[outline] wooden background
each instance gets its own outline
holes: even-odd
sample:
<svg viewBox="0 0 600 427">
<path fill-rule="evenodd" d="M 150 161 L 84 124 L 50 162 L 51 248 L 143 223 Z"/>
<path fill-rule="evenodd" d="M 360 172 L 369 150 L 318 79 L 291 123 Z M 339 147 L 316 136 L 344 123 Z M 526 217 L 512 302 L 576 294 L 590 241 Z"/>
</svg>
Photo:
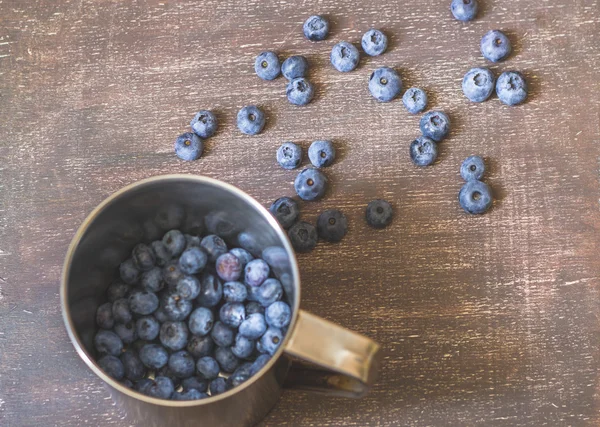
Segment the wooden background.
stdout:
<svg viewBox="0 0 600 427">
<path fill-rule="evenodd" d="M 313 139 L 331 138 L 340 153 L 338 162 L 326 171 L 332 184 L 324 201 L 302 204 L 302 218 L 312 221 L 325 208 L 341 208 L 350 219 L 349 235 L 338 245 L 320 244 L 314 252 L 300 256 L 304 308 L 367 335 L 384 345 L 380 382 L 365 399 L 357 401 L 287 391 L 265 421 L 264 426 L 589 426 L 600 424 L 600 262 L 597 251 L 600 234 L 598 164 L 600 137 L 600 3 L 595 0 L 483 0 L 479 20 L 462 24 L 451 17 L 448 0 L 421 0 L 386 2 L 328 1 L 15 0 L 0 0 L 0 425 L 126 426 L 102 384 L 76 355 L 62 323 L 59 301 L 59 274 L 68 243 L 85 216 L 110 193 L 138 179 L 166 173 L 197 173 L 234 183 L 266 205 L 281 195 L 293 195 L 294 172 L 277 167 L 274 150 L 285 140 L 299 141 L 305 149 Z M 398 68 L 406 86 L 420 86 L 429 93 L 430 107 L 446 111 L 452 119 L 452 136 L 441 144 L 439 162 L 421 170 L 410 163 L 407 146 L 418 133 L 418 117 L 406 113 L 400 101 L 380 105 L 368 94 L 367 79 L 372 69 L 383 65 Z M 479 40 L 486 31 L 505 29 L 516 49 L 508 61 L 490 67 L 497 73 L 511 68 L 523 71 L 532 89 L 527 104 L 510 109 L 494 98 L 482 104 L 469 103 L 460 90 L 462 75 L 473 66 L 491 66 L 479 54 Z M 254 55 L 265 49 L 308 56 L 311 65 L 310 78 L 317 87 L 317 97 L 308 107 L 295 107 L 286 101 L 284 78 L 265 83 L 253 72 Z M 487 180 L 498 197 L 492 211 L 481 217 L 466 216 L 457 203 L 460 162 L 470 154 L 484 155 L 490 168 Z M 328 63 L 330 49 L 337 40 L 356 42 L 369 27 L 381 28 L 392 38 L 388 54 L 366 59 L 350 74 L 337 73 Z M 175 157 L 171 144 L 199 108 L 215 109 L 222 125 L 199 161 L 186 164 Z M 269 113 L 266 132 L 256 137 L 242 136 L 233 123 L 240 106 L 257 103 Z M 378 232 L 368 228 L 362 219 L 365 205 L 374 197 L 391 200 L 396 214 L 392 227 Z M 329 40 L 313 44 L 302 37 L 302 22 L 312 13 L 327 14 L 333 24 Z"/>
</svg>

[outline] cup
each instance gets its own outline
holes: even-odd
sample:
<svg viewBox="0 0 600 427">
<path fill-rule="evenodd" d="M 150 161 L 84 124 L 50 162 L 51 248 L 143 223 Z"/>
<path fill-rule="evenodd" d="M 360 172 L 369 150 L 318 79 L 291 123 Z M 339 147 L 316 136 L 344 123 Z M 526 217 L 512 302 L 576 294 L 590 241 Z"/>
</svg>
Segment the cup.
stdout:
<svg viewBox="0 0 600 427">
<path fill-rule="evenodd" d="M 146 179 L 125 187 L 102 202 L 84 221 L 71 242 L 64 264 L 61 280 L 61 300 L 63 317 L 68 334 L 79 355 L 92 371 L 107 384 L 110 394 L 132 422 L 147 426 L 250 426 L 262 419 L 276 403 L 284 386 L 352 397 L 360 397 L 366 393 L 375 380 L 379 358 L 379 345 L 369 339 L 300 309 L 300 279 L 295 255 L 285 232 L 269 212 L 250 196 L 233 186 L 207 177 L 188 175 L 166 175 Z M 128 257 L 134 245 L 141 241 L 150 242 L 161 237 L 165 231 L 174 228 L 191 233 L 216 233 L 224 237 L 228 244 L 241 246 L 266 260 L 284 288 L 287 301 L 292 309 L 292 319 L 287 332 L 278 349 L 262 370 L 242 384 L 220 395 L 193 401 L 171 401 L 152 398 L 132 390 L 105 374 L 96 363 L 93 339 L 96 332 L 95 315 L 98 306 L 106 301 L 105 290 L 115 277 L 119 264 Z"/>
</svg>

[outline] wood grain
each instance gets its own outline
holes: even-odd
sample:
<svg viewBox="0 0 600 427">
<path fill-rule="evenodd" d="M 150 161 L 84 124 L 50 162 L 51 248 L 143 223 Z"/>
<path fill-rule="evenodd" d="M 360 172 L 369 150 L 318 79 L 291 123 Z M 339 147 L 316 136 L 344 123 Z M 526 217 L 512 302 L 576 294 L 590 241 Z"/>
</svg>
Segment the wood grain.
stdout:
<svg viewBox="0 0 600 427">
<path fill-rule="evenodd" d="M 600 231 L 598 167 L 600 124 L 600 6 L 597 0 L 484 0 L 480 18 L 468 24 L 452 20 L 447 1 L 363 2 L 355 0 L 289 1 L 47 0 L 1 0 L 0 11 L 0 425 L 126 426 L 103 386 L 77 357 L 62 324 L 58 294 L 61 263 L 72 235 L 85 216 L 106 196 L 137 179 L 165 173 L 198 173 L 232 182 L 265 204 L 282 195 L 292 195 L 295 172 L 284 171 L 275 164 L 275 148 L 285 140 L 298 141 L 305 149 L 313 139 L 332 138 L 341 156 L 327 172 L 333 184 L 323 202 L 302 204 L 302 217 L 312 222 L 323 208 L 341 208 L 349 217 L 350 233 L 340 245 L 320 244 L 314 252 L 300 256 L 304 308 L 381 342 L 385 357 L 378 386 L 359 402 L 287 391 L 265 421 L 264 426 L 590 426 L 600 424 L 600 261 L 597 254 Z M 424 170 L 411 165 L 407 146 L 418 133 L 418 117 L 407 114 L 400 101 L 378 105 L 367 91 L 369 72 L 382 65 L 398 68 L 406 86 L 422 86 L 430 95 L 430 107 L 446 111 L 452 119 L 452 136 L 441 144 L 439 162 Z M 489 67 L 497 73 L 510 69 L 523 70 L 532 88 L 528 103 L 513 109 L 494 98 L 482 104 L 469 103 L 461 93 L 460 80 L 469 67 L 490 65 L 479 55 L 479 40 L 487 30 L 504 29 L 515 45 L 515 53 L 505 62 Z M 317 97 L 302 109 L 286 102 L 284 79 L 263 82 L 253 74 L 254 55 L 265 49 L 308 56 Z M 492 211 L 481 217 L 466 216 L 458 206 L 459 164 L 470 154 L 485 155 L 490 169 L 487 179 L 498 198 Z M 222 125 L 200 161 L 184 164 L 173 155 L 172 142 L 199 108 L 215 109 Z M 339 40 L 355 42 L 371 26 L 383 29 L 392 38 L 389 53 L 363 60 L 355 72 L 339 74 L 328 63 L 330 48 Z M 233 125 L 238 108 L 255 102 L 268 112 L 267 131 L 256 137 L 242 136 Z M 385 198 L 394 203 L 396 218 L 389 229 L 375 232 L 364 225 L 363 209 L 372 198 Z M 302 38 L 301 26 L 308 14 L 325 13 L 333 23 L 330 39 L 314 44 Z"/>
</svg>

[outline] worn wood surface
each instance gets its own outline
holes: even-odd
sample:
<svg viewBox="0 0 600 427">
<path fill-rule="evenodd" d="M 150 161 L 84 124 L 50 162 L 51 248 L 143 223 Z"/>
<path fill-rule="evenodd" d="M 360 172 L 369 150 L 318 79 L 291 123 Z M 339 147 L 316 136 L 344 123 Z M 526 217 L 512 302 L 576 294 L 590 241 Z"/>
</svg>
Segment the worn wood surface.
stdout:
<svg viewBox="0 0 600 427">
<path fill-rule="evenodd" d="M 313 253 L 300 256 L 304 308 L 367 335 L 384 345 L 380 383 L 360 402 L 287 391 L 265 421 L 266 426 L 588 426 L 600 424 L 600 293 L 598 160 L 600 135 L 600 3 L 596 0 L 485 0 L 478 21 L 459 24 L 448 12 L 449 1 L 421 0 L 372 3 L 360 1 L 295 1 L 46 0 L 0 0 L 0 425 L 125 426 L 102 384 L 77 357 L 62 324 L 58 294 L 61 263 L 72 235 L 85 216 L 104 198 L 126 184 L 145 177 L 174 172 L 203 174 L 231 182 L 267 204 L 278 196 L 292 195 L 295 172 L 284 171 L 275 164 L 275 148 L 285 140 L 299 141 L 305 149 L 314 138 L 333 138 L 341 156 L 327 172 L 333 185 L 323 202 L 302 204 L 302 217 L 313 222 L 322 209 L 339 207 L 349 216 L 350 232 L 340 245 L 320 244 Z M 451 137 L 442 143 L 440 159 L 432 168 L 418 169 L 411 164 L 406 148 L 418 132 L 418 116 L 408 115 L 399 101 L 379 105 L 368 94 L 367 78 L 375 66 L 396 66 L 406 85 L 424 87 L 430 96 L 429 107 L 448 111 L 453 123 Z M 460 89 L 461 76 L 472 66 L 490 66 L 479 54 L 479 40 L 488 29 L 506 29 L 516 49 L 508 61 L 491 67 L 494 71 L 522 69 L 531 86 L 528 104 L 511 109 L 494 98 L 480 105 L 467 102 Z M 264 83 L 253 74 L 254 55 L 265 49 L 308 56 L 317 93 L 314 103 L 299 109 L 286 101 L 284 79 Z M 457 203 L 460 161 L 472 153 L 486 156 L 490 170 L 487 179 L 498 198 L 492 211 L 478 218 L 464 214 Z M 340 39 L 356 42 L 371 25 L 384 30 L 392 39 L 388 54 L 362 60 L 357 70 L 343 75 L 327 63 L 331 46 Z M 208 143 L 204 158 L 184 164 L 173 155 L 172 142 L 199 107 L 217 110 L 222 127 Z M 239 107 L 256 102 L 268 111 L 267 131 L 256 137 L 241 136 L 233 124 Z M 375 231 L 365 226 L 362 213 L 367 202 L 378 196 L 394 202 L 396 217 L 390 229 Z M 311 13 L 327 14 L 333 23 L 330 39 L 314 44 L 302 38 L 301 23 Z"/>
</svg>

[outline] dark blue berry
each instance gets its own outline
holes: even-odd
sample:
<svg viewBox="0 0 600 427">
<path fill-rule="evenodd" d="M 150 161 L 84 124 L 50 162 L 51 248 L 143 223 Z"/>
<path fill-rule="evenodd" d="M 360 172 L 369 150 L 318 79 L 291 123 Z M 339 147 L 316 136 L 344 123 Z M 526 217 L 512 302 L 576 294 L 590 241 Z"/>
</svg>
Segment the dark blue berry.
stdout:
<svg viewBox="0 0 600 427">
<path fill-rule="evenodd" d="M 147 271 L 153 268 L 155 264 L 155 256 L 151 248 L 147 245 L 140 243 L 133 248 L 132 253 L 132 258 L 137 268 L 141 271 Z"/>
<path fill-rule="evenodd" d="M 208 259 L 208 255 L 200 248 L 196 247 L 192 247 L 183 252 L 179 260 L 179 267 L 182 272 L 189 275 L 196 274 L 202 270 L 206 266 Z"/>
<path fill-rule="evenodd" d="M 121 280 L 127 284 L 135 284 L 139 280 L 140 272 L 135 265 L 134 261 L 130 258 L 120 264 L 119 273 L 120 271 L 120 276 Z"/>
<path fill-rule="evenodd" d="M 308 18 L 305 22 L 303 26 L 303 32 L 305 36 L 308 40 L 315 41 L 319 41 L 323 40 L 327 37 L 329 30 L 329 24 L 326 18 L 322 16 L 316 15 Z"/>
<path fill-rule="evenodd" d="M 164 285 L 162 268 L 158 267 L 154 267 L 149 270 L 142 273 L 140 283 L 143 289 L 149 292 L 157 292 L 163 289 Z"/>
<path fill-rule="evenodd" d="M 482 102 L 488 99 L 494 90 L 495 80 L 493 73 L 488 68 L 471 68 L 465 75 L 462 82 L 462 89 L 465 96 L 473 102 Z"/>
<path fill-rule="evenodd" d="M 382 67 L 375 70 L 369 77 L 369 90 L 374 98 L 381 102 L 389 102 L 396 98 L 401 93 L 402 87 L 402 82 L 400 77 L 396 71 L 388 67 Z"/>
<path fill-rule="evenodd" d="M 404 105 L 408 112 L 412 114 L 416 114 L 422 112 L 426 107 L 428 99 L 426 93 L 422 89 L 413 87 L 408 89 L 404 94 L 402 99 Z"/>
<path fill-rule="evenodd" d="M 190 125 L 192 129 L 195 134 L 202 138 L 207 138 L 213 136 L 217 129 L 217 119 L 214 114 L 210 111 L 206 110 L 200 110 L 194 117 L 191 121 Z"/>
<path fill-rule="evenodd" d="M 392 207 L 386 200 L 376 199 L 368 204 L 366 211 L 366 220 L 369 225 L 374 228 L 380 229 L 386 227 L 391 221 L 393 216 L 393 212 Z"/>
<path fill-rule="evenodd" d="M 175 288 L 175 294 L 179 295 L 183 299 L 187 300 L 191 300 L 196 299 L 200 292 L 201 285 L 198 279 L 194 276 L 184 276 L 177 284 Z"/>
<path fill-rule="evenodd" d="M 271 358 L 271 356 L 267 354 L 261 354 L 261 355 L 257 357 L 255 361 L 253 362 L 251 367 L 250 370 L 250 375 L 252 376 L 259 372 L 269 361 Z"/>
<path fill-rule="evenodd" d="M 227 389 L 231 389 L 238 386 L 249 379 L 251 375 L 250 372 L 252 364 L 248 362 L 239 366 L 228 378 L 226 382 Z"/>
<path fill-rule="evenodd" d="M 308 155 L 309 159 L 314 166 L 318 168 L 330 166 L 334 162 L 336 153 L 333 145 L 331 141 L 325 140 L 318 140 L 313 142 L 312 142 L 308 150 Z"/>
<path fill-rule="evenodd" d="M 161 301 L 161 305 L 165 313 L 168 318 L 174 321 L 181 321 L 185 319 L 191 313 L 193 306 L 192 302 L 183 298 L 178 294 L 174 292 L 166 293 Z"/>
<path fill-rule="evenodd" d="M 154 293 L 140 290 L 136 290 L 131 293 L 128 299 L 129 305 L 132 312 L 137 314 L 144 315 L 148 315 L 154 312 L 158 308 L 159 304 L 158 297 Z"/>
<path fill-rule="evenodd" d="M 256 290 L 253 295 L 257 302 L 261 304 L 264 308 L 270 305 L 274 302 L 282 298 L 283 293 L 283 289 L 280 281 L 273 278 L 269 278 L 262 283 Z"/>
<path fill-rule="evenodd" d="M 163 236 L 162 242 L 166 247 L 172 257 L 176 257 L 180 255 L 184 251 L 186 244 L 186 240 L 184 235 L 181 231 L 177 230 L 171 230 Z"/>
<path fill-rule="evenodd" d="M 123 324 L 116 324 L 114 328 L 114 332 L 121 338 L 122 342 L 126 344 L 130 344 L 134 342 L 138 338 L 134 320 Z"/>
<path fill-rule="evenodd" d="M 520 72 L 514 71 L 506 71 L 500 75 L 496 83 L 496 92 L 499 98 L 503 103 L 511 106 L 523 103 L 527 99 L 528 87 L 525 78 Z"/>
<path fill-rule="evenodd" d="M 451 11 L 453 15 L 457 20 L 464 21 L 471 21 L 476 17 L 478 9 L 478 4 L 477 0 L 452 0 L 451 7 Z"/>
<path fill-rule="evenodd" d="M 109 354 L 114 356 L 118 356 L 121 352 L 123 348 L 123 343 L 118 335 L 111 331 L 103 330 L 99 330 L 96 334 L 94 340 L 94 344 L 97 351 L 101 354 Z"/>
<path fill-rule="evenodd" d="M 181 380 L 181 378 L 177 376 L 171 368 L 170 368 L 168 364 L 155 373 L 156 376 L 160 376 L 170 378 L 173 383 L 175 388 L 178 388 L 180 384 Z"/>
<path fill-rule="evenodd" d="M 217 305 L 220 301 L 222 297 L 223 293 L 222 285 L 220 281 L 215 275 L 205 272 L 201 275 L 201 289 L 200 294 L 197 299 L 197 302 L 201 305 L 205 307 L 213 307 Z"/>
<path fill-rule="evenodd" d="M 358 64 L 360 57 L 359 51 L 353 44 L 343 41 L 336 44 L 333 48 L 330 55 L 330 60 L 335 69 L 341 72 L 348 72 L 354 70 Z"/>
<path fill-rule="evenodd" d="M 280 345 L 283 340 L 283 334 L 282 330 L 274 327 L 269 327 L 265 333 L 258 342 L 257 347 L 258 351 L 262 353 L 266 353 L 272 355 L 276 352 Z"/>
<path fill-rule="evenodd" d="M 182 350 L 174 353 L 170 355 L 168 363 L 169 368 L 173 372 L 176 377 L 181 378 L 186 378 L 190 377 L 194 374 L 195 370 L 195 362 L 193 357 L 186 350 Z"/>
<path fill-rule="evenodd" d="M 240 326 L 240 331 L 242 327 L 242 326 L 246 320 L 248 320 L 252 314 L 264 314 L 265 309 L 263 305 L 256 301 L 249 301 L 245 306 L 246 316 L 247 316 L 245 321 Z"/>
<path fill-rule="evenodd" d="M 243 304 L 239 303 L 228 303 L 230 302 L 224 304 L 221 308 L 219 312 L 219 319 L 226 325 L 230 327 L 235 328 L 239 327 L 242 322 L 245 318 L 245 308 Z"/>
<path fill-rule="evenodd" d="M 159 335 L 160 325 L 157 319 L 153 316 L 145 316 L 140 318 L 136 322 L 136 327 L 137 333 L 139 338 L 146 341 L 152 341 Z"/>
<path fill-rule="evenodd" d="M 314 88 L 312 84 L 309 80 L 303 77 L 299 77 L 290 81 L 287 86 L 286 91 L 287 98 L 290 103 L 296 105 L 306 105 L 313 99 L 314 95 Z"/>
<path fill-rule="evenodd" d="M 468 156 L 463 162 L 460 169 L 460 174 L 462 178 L 466 181 L 473 180 L 480 180 L 483 176 L 485 172 L 485 166 L 483 158 L 479 156 Z"/>
<path fill-rule="evenodd" d="M 267 328 L 267 325 L 263 314 L 259 312 L 256 312 L 251 314 L 247 314 L 246 318 L 241 324 L 239 328 L 239 334 L 251 340 L 255 340 L 261 337 L 265 332 Z"/>
<path fill-rule="evenodd" d="M 424 136 L 421 136 L 414 139 L 409 148 L 410 157 L 414 164 L 418 166 L 426 166 L 430 165 L 434 163 L 438 155 L 438 150 L 437 143 L 431 139 Z"/>
<path fill-rule="evenodd" d="M 141 393 L 146 394 L 147 389 L 153 384 L 153 380 L 148 378 L 144 378 L 134 384 L 134 389 L 137 391 Z"/>
<path fill-rule="evenodd" d="M 294 184 L 295 190 L 299 197 L 304 200 L 309 201 L 318 200 L 324 196 L 327 186 L 327 178 L 323 173 L 316 169 L 305 169 L 299 173 L 295 180 Z"/>
<path fill-rule="evenodd" d="M 107 303 L 100 305 L 97 310 L 96 315 L 96 322 L 99 327 L 105 329 L 111 329 L 114 325 L 114 319 L 112 309 L 112 305 L 109 301 Z"/>
<path fill-rule="evenodd" d="M 253 105 L 244 107 L 238 112 L 237 117 L 237 126 L 242 133 L 249 135 L 255 135 L 260 133 L 263 129 L 265 125 L 265 115 L 263 111 L 256 106 Z"/>
<path fill-rule="evenodd" d="M 125 374 L 125 370 L 123 365 L 121 361 L 116 357 L 112 355 L 106 355 L 101 358 L 97 362 L 101 369 L 108 375 L 113 378 L 117 380 L 121 380 Z"/>
<path fill-rule="evenodd" d="M 150 369 L 159 369 L 167 364 L 169 355 L 166 349 L 160 345 L 156 344 L 146 344 L 140 349 L 139 356 L 140 359 L 145 366 Z"/>
<path fill-rule="evenodd" d="M 190 354 L 196 358 L 207 356 L 212 354 L 214 347 L 214 342 L 212 338 L 208 335 L 203 337 L 196 336 L 192 336 L 189 340 L 188 344 L 186 348 Z"/>
<path fill-rule="evenodd" d="M 211 337 L 216 345 L 222 347 L 226 347 L 232 345 L 234 341 L 235 333 L 233 330 L 220 321 L 216 321 L 211 332 Z"/>
<path fill-rule="evenodd" d="M 186 347 L 188 335 L 188 328 L 184 322 L 174 322 L 170 321 L 164 323 L 161 327 L 159 335 L 160 342 L 166 347 L 174 351 L 180 350 Z"/>
<path fill-rule="evenodd" d="M 210 262 L 215 263 L 218 257 L 228 251 L 227 246 L 223 239 L 216 235 L 208 235 L 203 238 L 201 242 L 201 247 L 208 255 Z"/>
<path fill-rule="evenodd" d="M 281 71 L 283 75 L 286 79 L 291 80 L 301 77 L 305 77 L 308 71 L 308 61 L 304 56 L 296 55 L 288 58 L 284 61 L 281 67 Z"/>
<path fill-rule="evenodd" d="M 114 322 L 119 323 L 126 323 L 132 320 L 132 315 L 129 304 L 128 300 L 124 298 L 121 298 L 112 303 L 112 311 Z"/>
<path fill-rule="evenodd" d="M 156 240 L 151 243 L 151 247 L 155 255 L 156 266 L 163 267 L 171 260 L 172 256 L 170 252 L 165 245 L 162 240 Z"/>
<path fill-rule="evenodd" d="M 240 303 L 245 301 L 247 297 L 247 288 L 243 283 L 235 281 L 227 282 L 223 285 L 223 299 L 227 302 L 235 302 Z"/>
<path fill-rule="evenodd" d="M 211 395 L 212 396 L 216 396 L 216 395 L 224 393 L 226 390 L 226 382 L 225 378 L 221 377 L 218 377 L 210 382 L 209 388 Z"/>
<path fill-rule="evenodd" d="M 195 389 L 190 389 L 183 391 L 176 391 L 171 395 L 171 400 L 178 401 L 186 401 L 203 399 L 209 397 L 208 394 L 199 391 Z"/>
<path fill-rule="evenodd" d="M 276 53 L 271 51 L 264 51 L 259 54 L 256 58 L 255 63 L 255 72 L 261 79 L 266 80 L 272 80 L 279 76 L 281 69 L 280 62 L 278 57 Z"/>
<path fill-rule="evenodd" d="M 362 47 L 366 54 L 370 56 L 377 56 L 383 54 L 387 48 L 388 44 L 387 36 L 379 30 L 371 29 L 363 35 L 361 42 Z"/>
<path fill-rule="evenodd" d="M 234 255 L 230 253 L 224 253 L 217 258 L 215 266 L 217 274 L 222 280 L 227 282 L 232 281 L 238 280 L 243 270 L 242 264 L 238 258 Z"/>
<path fill-rule="evenodd" d="M 450 128 L 450 121 L 448 117 L 445 113 L 438 111 L 431 111 L 422 116 L 420 123 L 420 129 L 423 135 L 437 142 L 441 141 L 443 139 L 448 135 Z"/>
<path fill-rule="evenodd" d="M 317 230 L 318 236 L 329 242 L 339 242 L 345 235 L 347 231 L 347 218 L 341 211 L 334 209 L 328 210 L 321 213 L 317 221 Z"/>
<path fill-rule="evenodd" d="M 288 304 L 282 301 L 277 301 L 272 304 L 266 309 L 265 314 L 265 319 L 267 323 L 270 327 L 283 328 L 289 325 L 291 320 L 291 310 Z"/>
<path fill-rule="evenodd" d="M 185 390 L 191 390 L 193 389 L 203 393 L 208 390 L 208 382 L 199 376 L 191 376 L 180 381 L 184 391 Z M 217 368 L 218 370 L 218 363 Z M 216 365 L 216 360 L 215 363 Z"/>
<path fill-rule="evenodd" d="M 212 357 L 206 357 L 199 358 L 196 364 L 196 369 L 199 376 L 204 379 L 209 381 L 214 379 L 218 377 L 220 370 L 218 362 Z"/>
<path fill-rule="evenodd" d="M 174 391 L 174 386 L 173 382 L 170 378 L 162 376 L 157 376 L 149 387 L 145 388 L 145 394 L 151 397 L 162 399 L 169 399 Z"/>
<path fill-rule="evenodd" d="M 214 317 L 212 312 L 210 309 L 203 307 L 198 307 L 191 313 L 188 322 L 189 329 L 191 333 L 197 336 L 204 336 L 209 334 L 213 326 L 214 322 Z"/>
<path fill-rule="evenodd" d="M 300 212 L 296 201 L 288 197 L 281 197 L 272 203 L 269 209 L 272 215 L 276 218 L 279 223 L 284 229 L 288 229 L 290 227 L 295 223 L 298 218 Z"/>
<path fill-rule="evenodd" d="M 299 221 L 288 230 L 288 236 L 294 248 L 297 252 L 309 252 L 316 246 L 318 238 L 316 228 L 311 224 L 303 221 Z"/>
<path fill-rule="evenodd" d="M 462 208 L 467 212 L 473 214 L 483 214 L 492 206 L 493 198 L 490 187 L 486 184 L 477 180 L 471 180 L 464 184 L 459 193 L 459 202 Z"/>
<path fill-rule="evenodd" d="M 185 161 L 191 161 L 196 160 L 202 156 L 203 150 L 203 142 L 201 138 L 197 135 L 193 133 L 184 133 L 177 138 L 174 144 L 175 154 L 181 159 Z"/>
<path fill-rule="evenodd" d="M 184 273 L 180 269 L 178 260 L 174 259 L 167 264 L 162 271 L 164 282 L 171 287 L 175 287 L 179 281 L 184 277 Z"/>
<path fill-rule="evenodd" d="M 230 250 L 230 253 L 237 257 L 240 261 L 242 265 L 243 268 L 246 264 L 254 259 L 250 252 L 242 248 L 234 248 Z"/>
<path fill-rule="evenodd" d="M 133 389 L 134 385 L 130 380 L 126 379 L 125 379 L 121 381 L 121 384 L 128 388 Z"/>
<path fill-rule="evenodd" d="M 109 286 L 107 290 L 107 297 L 109 302 L 113 302 L 119 299 L 124 298 L 129 291 L 131 286 L 119 281 L 115 281 Z"/>
<path fill-rule="evenodd" d="M 218 363 L 222 370 L 226 372 L 231 373 L 236 369 L 239 364 L 238 358 L 234 355 L 229 347 L 218 347 L 215 351 L 215 359 Z"/>
<path fill-rule="evenodd" d="M 146 374 L 146 369 L 138 356 L 132 351 L 128 350 L 121 354 L 120 359 L 123 365 L 125 377 L 130 380 L 135 382 L 143 378 Z"/>
<path fill-rule="evenodd" d="M 507 58 L 510 54 L 512 50 L 511 43 L 507 36 L 502 32 L 498 30 L 491 30 L 482 37 L 480 48 L 482 53 L 485 58 L 493 62 L 498 62 Z"/>
<path fill-rule="evenodd" d="M 302 151 L 300 146 L 292 142 L 285 142 L 278 148 L 276 157 L 279 164 L 282 168 L 290 170 L 297 168 L 301 164 L 302 158 Z"/>
<path fill-rule="evenodd" d="M 260 286 L 268 277 L 270 273 L 270 268 L 264 260 L 260 259 L 255 259 L 248 263 L 245 268 L 245 283 L 250 286 L 255 287 Z"/>
<path fill-rule="evenodd" d="M 185 250 L 189 249 L 193 247 L 201 247 L 201 238 L 198 236 L 186 234 L 184 235 L 186 242 Z"/>
</svg>

